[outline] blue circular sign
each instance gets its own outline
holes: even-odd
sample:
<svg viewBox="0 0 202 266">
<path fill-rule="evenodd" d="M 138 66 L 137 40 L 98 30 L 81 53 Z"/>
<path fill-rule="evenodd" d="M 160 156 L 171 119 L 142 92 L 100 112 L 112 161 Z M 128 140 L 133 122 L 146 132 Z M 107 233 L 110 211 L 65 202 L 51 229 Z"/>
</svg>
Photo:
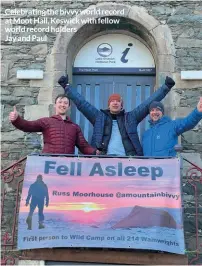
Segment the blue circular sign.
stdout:
<svg viewBox="0 0 202 266">
<path fill-rule="evenodd" d="M 111 45 L 107 43 L 104 43 L 100 44 L 97 48 L 97 53 L 102 57 L 107 57 L 111 55 L 113 50 Z"/>
</svg>

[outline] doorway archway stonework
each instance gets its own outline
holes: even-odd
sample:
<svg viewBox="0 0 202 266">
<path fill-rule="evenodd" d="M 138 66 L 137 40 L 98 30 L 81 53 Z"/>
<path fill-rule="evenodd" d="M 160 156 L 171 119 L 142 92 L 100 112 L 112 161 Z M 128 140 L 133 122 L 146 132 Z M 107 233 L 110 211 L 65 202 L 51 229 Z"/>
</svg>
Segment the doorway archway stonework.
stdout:
<svg viewBox="0 0 202 266">
<path fill-rule="evenodd" d="M 90 12 L 95 9 L 110 10 L 122 10 L 123 15 L 119 18 L 129 25 L 134 34 L 138 36 L 148 47 L 151 51 L 155 60 L 156 68 L 156 87 L 163 83 L 166 75 L 173 75 L 175 68 L 175 49 L 170 29 L 167 25 L 162 25 L 160 22 L 150 15 L 144 7 L 132 6 L 117 4 L 105 3 L 107 4 L 99 4 L 90 6 L 87 10 Z M 44 74 L 44 79 L 40 82 L 41 87 L 38 98 L 38 104 L 48 105 L 52 104 L 52 100 L 56 97 L 56 95 L 63 92 L 63 90 L 57 83 L 58 78 L 65 73 L 68 73 L 71 81 L 72 77 L 72 68 L 75 56 L 85 43 L 99 35 L 107 33 L 108 30 L 103 28 L 97 24 L 90 24 L 86 23 L 81 25 L 77 24 L 71 26 L 72 28 L 76 28 L 76 32 L 68 33 L 60 32 L 57 37 L 51 52 L 47 57 L 46 64 L 46 71 Z M 171 96 L 174 92 L 167 96 L 166 105 L 170 105 L 172 101 L 172 107 L 177 106 L 173 100 L 175 97 Z M 89 17 L 96 19 L 103 16 L 93 15 Z M 79 19 L 87 17 L 81 13 L 78 17 Z"/>
</svg>

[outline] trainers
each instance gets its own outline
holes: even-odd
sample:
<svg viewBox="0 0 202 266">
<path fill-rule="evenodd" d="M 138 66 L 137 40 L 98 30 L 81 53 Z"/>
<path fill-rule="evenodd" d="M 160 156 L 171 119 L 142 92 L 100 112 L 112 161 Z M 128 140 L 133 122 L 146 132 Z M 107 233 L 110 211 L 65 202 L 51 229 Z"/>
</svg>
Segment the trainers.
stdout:
<svg viewBox="0 0 202 266">
<path fill-rule="evenodd" d="M 27 230 L 32 230 L 32 217 L 30 216 L 28 216 L 26 220 L 26 222 L 28 226 Z"/>
<path fill-rule="evenodd" d="M 45 227 L 42 222 L 39 222 L 39 229 L 41 229 L 45 228 Z"/>
</svg>

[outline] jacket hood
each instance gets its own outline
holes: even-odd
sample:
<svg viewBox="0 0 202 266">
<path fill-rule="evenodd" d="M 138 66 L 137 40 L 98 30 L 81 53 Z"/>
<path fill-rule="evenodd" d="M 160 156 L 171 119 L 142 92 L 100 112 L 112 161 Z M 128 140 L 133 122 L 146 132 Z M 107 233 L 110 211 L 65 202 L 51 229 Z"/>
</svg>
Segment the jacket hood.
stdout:
<svg viewBox="0 0 202 266">
<path fill-rule="evenodd" d="M 158 124 L 159 125 L 165 124 L 166 123 L 172 121 L 172 119 L 171 118 L 167 116 L 163 116 L 162 118 L 155 122 L 154 123 L 151 119 L 149 120 L 150 126 L 151 127 L 152 127 Z"/>
</svg>

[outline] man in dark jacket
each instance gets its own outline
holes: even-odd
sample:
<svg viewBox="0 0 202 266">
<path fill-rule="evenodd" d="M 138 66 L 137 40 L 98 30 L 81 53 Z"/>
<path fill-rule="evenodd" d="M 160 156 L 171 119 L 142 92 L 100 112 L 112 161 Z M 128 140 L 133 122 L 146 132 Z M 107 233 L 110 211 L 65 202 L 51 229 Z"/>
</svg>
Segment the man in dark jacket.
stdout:
<svg viewBox="0 0 202 266">
<path fill-rule="evenodd" d="M 167 116 L 164 116 L 164 107 L 162 103 L 158 102 L 153 102 L 150 106 L 150 121 L 151 128 L 144 132 L 142 143 L 144 156 L 156 156 L 154 157 L 163 156 L 176 156 L 176 152 L 173 147 L 178 143 L 178 136 L 187 131 L 194 128 L 197 124 L 202 118 L 202 97 L 200 97 L 200 101 L 197 105 L 197 108 L 192 111 L 187 117 L 181 119 L 171 120 L 171 118 Z"/>
<path fill-rule="evenodd" d="M 72 122 L 66 115 L 67 110 L 70 108 L 70 102 L 66 95 L 58 95 L 55 101 L 55 105 L 56 115 L 50 117 L 46 117 L 33 121 L 28 121 L 21 118 L 16 110 L 16 107 L 14 107 L 14 111 L 10 113 L 9 118 L 13 125 L 17 128 L 25 132 L 42 132 L 43 134 L 44 147 L 42 153 L 67 154 L 74 154 L 76 145 L 82 153 L 90 155 L 96 154 L 96 150 L 89 145 L 85 139 L 82 132 L 80 127 Z"/>
<path fill-rule="evenodd" d="M 38 207 L 39 225 L 39 229 L 43 229 L 44 227 L 43 220 L 44 222 L 44 216 L 43 212 L 44 204 L 44 202 L 47 208 L 49 204 L 49 197 L 47 185 L 43 182 L 42 175 L 38 175 L 37 178 L 37 180 L 30 186 L 28 194 L 26 201 L 26 206 L 30 205 L 29 204 L 30 199 L 31 197 L 30 209 L 26 222 L 28 226 L 28 230 L 31 230 L 32 228 L 32 217 L 36 207 Z"/>
<path fill-rule="evenodd" d="M 121 96 L 118 94 L 113 94 L 109 97 L 108 104 L 109 109 L 105 110 L 99 110 L 84 99 L 84 97 L 71 88 L 68 83 L 68 77 L 63 76 L 59 79 L 58 83 L 65 89 L 65 93 L 69 99 L 71 99 L 77 107 L 83 114 L 91 123 L 94 127 L 94 129 L 91 144 L 94 147 L 100 150 L 105 154 L 115 154 L 119 156 L 142 156 L 143 154 L 142 148 L 140 143 L 138 134 L 137 129 L 138 124 L 149 114 L 149 106 L 154 100 L 161 101 L 175 84 L 172 78 L 166 77 L 165 84 L 159 89 L 150 97 L 136 108 L 129 112 L 125 112 L 123 109 L 123 102 Z"/>
</svg>

